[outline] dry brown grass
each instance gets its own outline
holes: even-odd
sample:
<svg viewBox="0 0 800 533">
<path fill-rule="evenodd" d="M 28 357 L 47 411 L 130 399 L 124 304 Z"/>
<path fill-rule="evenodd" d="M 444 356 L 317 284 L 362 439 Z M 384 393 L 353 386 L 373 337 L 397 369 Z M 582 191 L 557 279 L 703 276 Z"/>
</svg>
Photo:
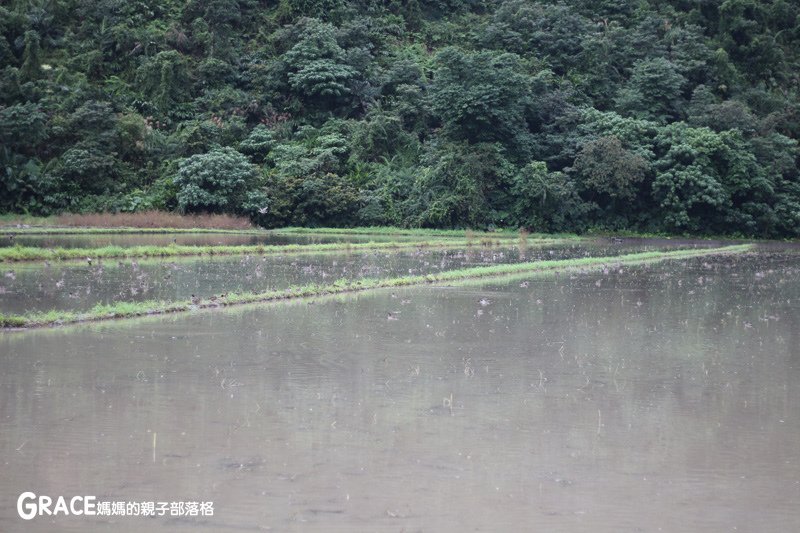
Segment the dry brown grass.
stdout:
<svg viewBox="0 0 800 533">
<path fill-rule="evenodd" d="M 95 227 L 166 228 L 193 229 L 219 229 L 240 230 L 255 229 L 248 218 L 229 215 L 208 214 L 188 215 L 159 211 L 147 211 L 134 213 L 105 213 L 83 214 L 67 214 L 56 217 L 57 225 L 80 227 Z"/>
</svg>

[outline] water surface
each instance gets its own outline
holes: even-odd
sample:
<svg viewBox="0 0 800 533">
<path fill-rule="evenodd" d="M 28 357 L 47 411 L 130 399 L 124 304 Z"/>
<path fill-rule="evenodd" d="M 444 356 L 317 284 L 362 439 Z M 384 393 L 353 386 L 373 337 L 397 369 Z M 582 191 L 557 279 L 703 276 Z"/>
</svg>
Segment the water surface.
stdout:
<svg viewBox="0 0 800 533">
<path fill-rule="evenodd" d="M 111 500 L 214 500 L 216 515 L 204 521 L 124 518 L 88 521 L 74 518 L 29 522 L 30 530 L 178 530 L 377 531 L 797 531 L 800 527 L 800 303 L 800 256 L 774 250 L 744 257 L 710 257 L 564 276 L 517 278 L 512 281 L 378 291 L 343 297 L 258 306 L 0 336 L 0 453 L 3 457 L 0 487 L 0 531 L 21 529 L 13 505 L 20 491 L 31 489 L 48 494 L 92 494 Z"/>
<path fill-rule="evenodd" d="M 202 246 L 224 245 L 228 246 L 249 245 L 322 244 L 326 243 L 367 242 L 398 242 L 428 240 L 433 238 L 414 236 L 339 234 L 284 234 L 265 232 L 260 234 L 234 233 L 168 233 L 68 234 L 19 234 L 12 236 L 8 234 L 0 234 L 0 247 L 4 247 L 17 245 L 50 248 L 94 248 L 112 245 L 125 247 L 140 246 L 167 246 L 171 244 Z"/>
<path fill-rule="evenodd" d="M 81 261 L 18 263 L 8 263 L 0 273 L 0 312 L 17 313 L 55 309 L 86 310 L 99 303 L 111 303 L 119 301 L 187 300 L 194 295 L 204 298 L 229 292 L 259 292 L 310 283 L 330 283 L 339 279 L 361 279 L 432 273 L 466 267 L 547 259 L 563 259 L 588 256 L 614 255 L 654 249 L 688 247 L 686 243 L 665 243 L 651 244 L 639 242 L 616 244 L 605 241 L 583 243 L 573 242 L 545 245 L 489 247 L 477 246 L 460 249 L 433 249 L 427 248 L 339 253 L 250 256 L 209 256 L 163 259 L 94 261 L 91 265 Z"/>
</svg>

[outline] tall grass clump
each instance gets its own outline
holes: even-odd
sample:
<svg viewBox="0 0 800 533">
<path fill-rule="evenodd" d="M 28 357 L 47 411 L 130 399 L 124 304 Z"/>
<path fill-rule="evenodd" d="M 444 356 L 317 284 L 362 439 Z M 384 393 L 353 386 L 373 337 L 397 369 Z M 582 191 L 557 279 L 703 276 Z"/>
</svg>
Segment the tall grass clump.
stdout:
<svg viewBox="0 0 800 533">
<path fill-rule="evenodd" d="M 527 229 L 523 228 L 519 228 L 519 246 L 523 248 L 528 245 L 528 239 L 530 235 L 530 233 Z"/>
</svg>

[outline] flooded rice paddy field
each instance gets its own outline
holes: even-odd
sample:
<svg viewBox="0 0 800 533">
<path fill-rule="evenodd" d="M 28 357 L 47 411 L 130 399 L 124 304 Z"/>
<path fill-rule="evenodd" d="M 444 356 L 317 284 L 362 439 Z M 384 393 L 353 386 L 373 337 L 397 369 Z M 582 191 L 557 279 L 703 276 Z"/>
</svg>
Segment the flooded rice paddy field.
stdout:
<svg viewBox="0 0 800 533">
<path fill-rule="evenodd" d="M 330 283 L 340 279 L 382 278 L 415 274 L 426 274 L 466 267 L 547 259 L 566 259 L 587 256 L 607 256 L 657 249 L 675 249 L 692 246 L 684 242 L 668 243 L 633 242 L 616 244 L 600 240 L 592 243 L 567 242 L 561 245 L 488 247 L 480 246 L 461 249 L 434 249 L 428 248 L 334 254 L 330 253 L 312 255 L 220 256 L 216 257 L 126 260 L 106 260 L 90 265 L 82 261 L 19 263 L 4 263 L 0 280 L 0 312 L 11 313 L 57 309 L 87 310 L 99 303 L 154 300 L 185 301 L 194 296 L 204 298 L 229 292 L 259 292 L 310 283 Z"/>
<path fill-rule="evenodd" d="M 96 494 L 101 501 L 213 500 L 216 514 L 204 519 L 58 517 L 25 523 L 25 530 L 90 530 L 329 531 L 795 531 L 800 529 L 800 317 L 800 254 L 774 247 L 739 256 L 712 256 L 566 275 L 535 275 L 393 290 L 73 327 L 0 334 L 0 531 L 22 529 L 13 504 L 22 489 L 44 494 Z"/>
<path fill-rule="evenodd" d="M 143 246 L 167 246 L 171 244 L 202 246 L 224 245 L 228 246 L 245 245 L 324 244 L 328 243 L 365 242 L 401 242 L 426 240 L 426 237 L 398 235 L 320 234 L 285 234 L 265 232 L 259 234 L 245 233 L 168 233 L 70 234 L 48 234 L 44 235 L 20 234 L 12 236 L 8 234 L 0 234 L 0 247 L 7 247 L 16 245 L 49 248 L 97 248 L 111 245 L 124 247 Z"/>
</svg>

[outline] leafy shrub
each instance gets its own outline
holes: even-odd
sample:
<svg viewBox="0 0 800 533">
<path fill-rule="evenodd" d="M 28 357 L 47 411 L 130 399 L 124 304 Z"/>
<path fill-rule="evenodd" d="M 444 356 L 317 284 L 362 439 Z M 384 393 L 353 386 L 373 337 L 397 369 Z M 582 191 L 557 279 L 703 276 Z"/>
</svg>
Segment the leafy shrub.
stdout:
<svg viewBox="0 0 800 533">
<path fill-rule="evenodd" d="M 194 155 L 181 161 L 178 168 L 178 173 L 174 180 L 179 189 L 176 195 L 181 212 L 237 213 L 241 211 L 248 189 L 254 185 L 258 176 L 257 170 L 244 155 L 231 148 L 218 148 L 206 153 Z"/>
</svg>

